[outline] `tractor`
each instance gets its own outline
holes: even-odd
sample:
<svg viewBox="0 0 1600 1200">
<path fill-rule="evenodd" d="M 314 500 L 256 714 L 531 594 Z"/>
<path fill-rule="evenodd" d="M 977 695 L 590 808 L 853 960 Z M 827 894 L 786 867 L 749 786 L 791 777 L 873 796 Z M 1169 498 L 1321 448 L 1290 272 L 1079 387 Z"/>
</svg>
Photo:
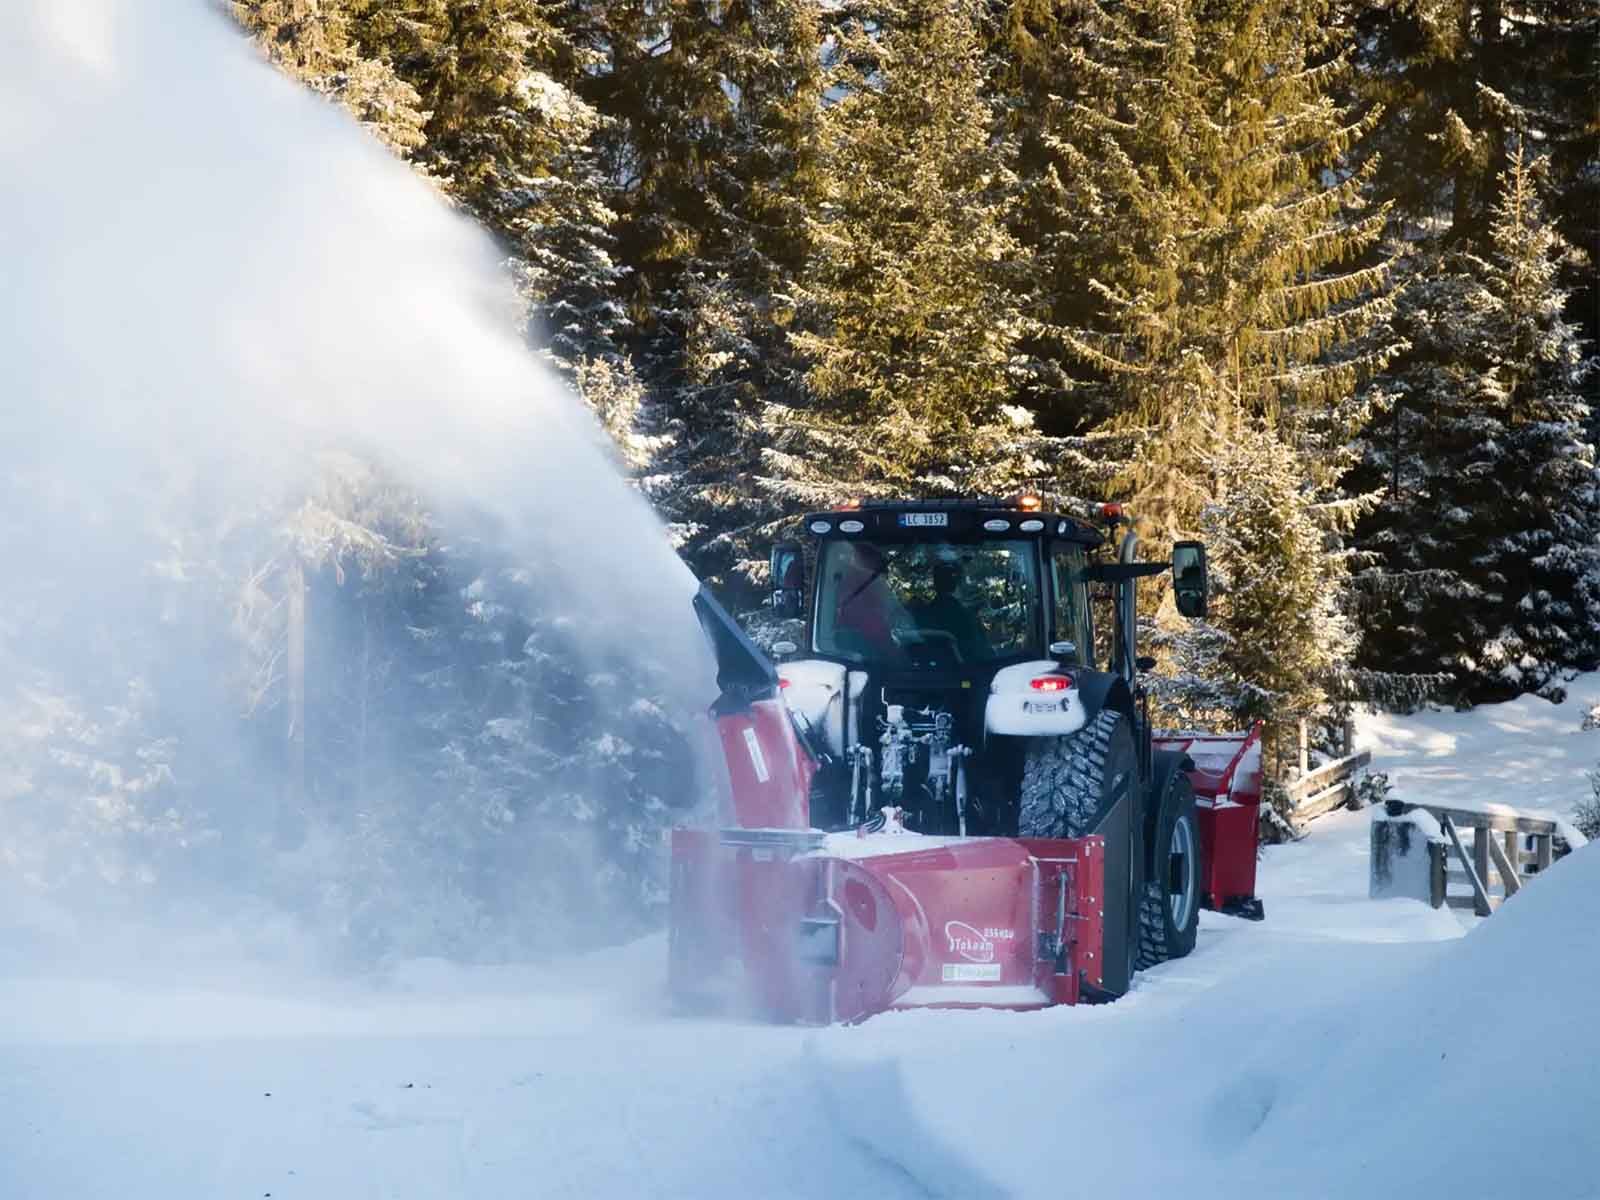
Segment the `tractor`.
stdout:
<svg viewBox="0 0 1600 1200">
<path fill-rule="evenodd" d="M 720 696 L 711 711 L 727 771 L 718 827 L 673 831 L 669 987 L 681 1002 L 735 999 L 774 1019 L 824 1022 L 859 1019 L 887 1009 L 922 1006 L 1028 1008 L 1121 996 L 1137 971 L 1191 953 L 1201 906 L 1259 919 L 1254 877 L 1261 766 L 1259 733 L 1159 735 L 1151 726 L 1144 675 L 1156 664 L 1137 653 L 1137 580 L 1171 571 L 1177 611 L 1192 619 L 1207 614 L 1207 571 L 1204 545 L 1179 541 L 1167 561 L 1138 561 L 1139 540 L 1119 505 L 1101 505 L 1097 522 L 1047 511 L 1038 498 L 871 502 L 805 516 L 813 547 L 785 542 L 771 550 L 771 613 L 803 624 L 803 638 L 758 649 L 703 588 L 694 604 L 717 659 Z M 1110 600 L 1109 628 L 1097 638 L 1095 594 Z"/>
</svg>

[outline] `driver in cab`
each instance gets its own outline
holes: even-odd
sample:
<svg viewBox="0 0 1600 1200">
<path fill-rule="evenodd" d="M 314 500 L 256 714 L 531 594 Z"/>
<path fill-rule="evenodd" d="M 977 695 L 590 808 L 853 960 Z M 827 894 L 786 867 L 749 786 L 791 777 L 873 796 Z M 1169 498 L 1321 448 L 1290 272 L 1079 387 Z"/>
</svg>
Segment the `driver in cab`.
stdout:
<svg viewBox="0 0 1600 1200">
<path fill-rule="evenodd" d="M 987 634 L 979 621 L 957 597 L 956 592 L 962 577 L 961 565 L 954 560 L 942 559 L 934 564 L 931 572 L 935 595 L 930 602 L 916 607 L 912 614 L 919 629 L 928 632 L 942 632 L 951 636 L 963 662 L 983 661 L 989 657 L 991 649 Z"/>
</svg>

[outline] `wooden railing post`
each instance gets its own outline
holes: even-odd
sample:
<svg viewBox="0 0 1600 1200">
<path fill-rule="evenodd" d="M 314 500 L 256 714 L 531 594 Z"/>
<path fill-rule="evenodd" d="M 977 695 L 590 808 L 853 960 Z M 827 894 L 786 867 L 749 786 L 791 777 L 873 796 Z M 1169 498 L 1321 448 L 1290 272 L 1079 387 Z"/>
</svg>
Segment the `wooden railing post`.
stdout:
<svg viewBox="0 0 1600 1200">
<path fill-rule="evenodd" d="M 1473 890 L 1473 904 L 1475 915 L 1488 916 L 1493 911 L 1486 888 L 1487 866 L 1478 869 L 1469 858 L 1455 823 L 1450 814 L 1446 812 L 1440 815 L 1441 826 L 1454 848 L 1462 864 Z M 1474 860 L 1479 849 L 1487 850 L 1487 843 L 1482 840 L 1484 829 L 1479 826 L 1474 828 Z"/>
<path fill-rule="evenodd" d="M 1541 873 L 1551 866 L 1553 859 L 1553 835 L 1542 833 L 1535 835 L 1536 868 Z"/>
<path fill-rule="evenodd" d="M 1520 889 L 1520 874 L 1516 864 L 1516 858 L 1519 852 L 1517 846 L 1517 834 L 1513 831 L 1505 831 L 1498 842 L 1491 831 L 1483 830 L 1486 842 L 1494 859 L 1496 869 L 1500 876 L 1505 896 L 1510 897 Z M 1507 848 L 1502 850 L 1502 841 Z"/>
<path fill-rule="evenodd" d="M 1492 833 L 1482 824 L 1473 827 L 1473 865 L 1479 880 L 1485 893 L 1488 886 L 1490 863 L 1490 853 L 1489 846 Z M 1491 911 L 1486 894 L 1478 896 L 1477 915 L 1489 916 Z"/>
</svg>

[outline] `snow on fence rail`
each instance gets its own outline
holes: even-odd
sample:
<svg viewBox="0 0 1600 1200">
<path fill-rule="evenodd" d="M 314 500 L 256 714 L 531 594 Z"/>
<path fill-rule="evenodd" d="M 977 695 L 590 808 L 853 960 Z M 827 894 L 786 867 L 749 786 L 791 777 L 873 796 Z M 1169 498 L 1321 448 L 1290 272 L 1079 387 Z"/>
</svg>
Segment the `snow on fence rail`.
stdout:
<svg viewBox="0 0 1600 1200">
<path fill-rule="evenodd" d="M 1478 916 L 1486 916 L 1522 887 L 1528 878 L 1547 868 L 1570 849 L 1556 820 L 1523 814 L 1503 806 L 1487 811 L 1388 801 L 1385 814 L 1372 821 L 1370 896 L 1407 895 L 1426 900 L 1434 907 L 1470 909 Z M 1461 833 L 1469 828 L 1472 833 L 1470 851 Z M 1464 885 L 1467 891 L 1451 892 L 1451 884 Z"/>
<path fill-rule="evenodd" d="M 1305 773 L 1285 787 L 1292 805 L 1290 815 L 1298 822 L 1325 814 L 1347 803 L 1352 797 L 1358 773 L 1370 765 L 1371 755 L 1369 751 L 1362 751 L 1332 761 Z"/>
</svg>

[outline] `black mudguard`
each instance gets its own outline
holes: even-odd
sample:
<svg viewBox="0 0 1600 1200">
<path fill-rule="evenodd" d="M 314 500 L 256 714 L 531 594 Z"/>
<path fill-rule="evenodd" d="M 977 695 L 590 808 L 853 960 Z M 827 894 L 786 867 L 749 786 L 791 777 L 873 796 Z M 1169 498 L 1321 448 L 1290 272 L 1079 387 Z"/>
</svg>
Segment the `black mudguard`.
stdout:
<svg viewBox="0 0 1600 1200">
<path fill-rule="evenodd" d="M 1101 710 L 1109 706 L 1122 712 L 1133 723 L 1136 717 L 1132 694 L 1125 680 L 1120 676 L 1112 673 L 1087 670 L 1074 670 L 1075 686 L 1079 699 L 1086 711 L 1087 722 L 1092 722 Z"/>
<path fill-rule="evenodd" d="M 1094 998 L 1113 999 L 1124 994 L 1130 986 L 1135 964 L 1133 958 L 1138 896 L 1142 890 L 1145 873 L 1137 869 L 1129 879 L 1130 858 L 1136 866 L 1144 857 L 1141 843 L 1140 798 L 1136 776 L 1127 791 L 1114 803 L 1091 832 L 1104 837 L 1106 894 L 1104 898 L 1103 994 Z M 1112 881 L 1122 881 L 1122 886 L 1114 886 Z"/>
</svg>

